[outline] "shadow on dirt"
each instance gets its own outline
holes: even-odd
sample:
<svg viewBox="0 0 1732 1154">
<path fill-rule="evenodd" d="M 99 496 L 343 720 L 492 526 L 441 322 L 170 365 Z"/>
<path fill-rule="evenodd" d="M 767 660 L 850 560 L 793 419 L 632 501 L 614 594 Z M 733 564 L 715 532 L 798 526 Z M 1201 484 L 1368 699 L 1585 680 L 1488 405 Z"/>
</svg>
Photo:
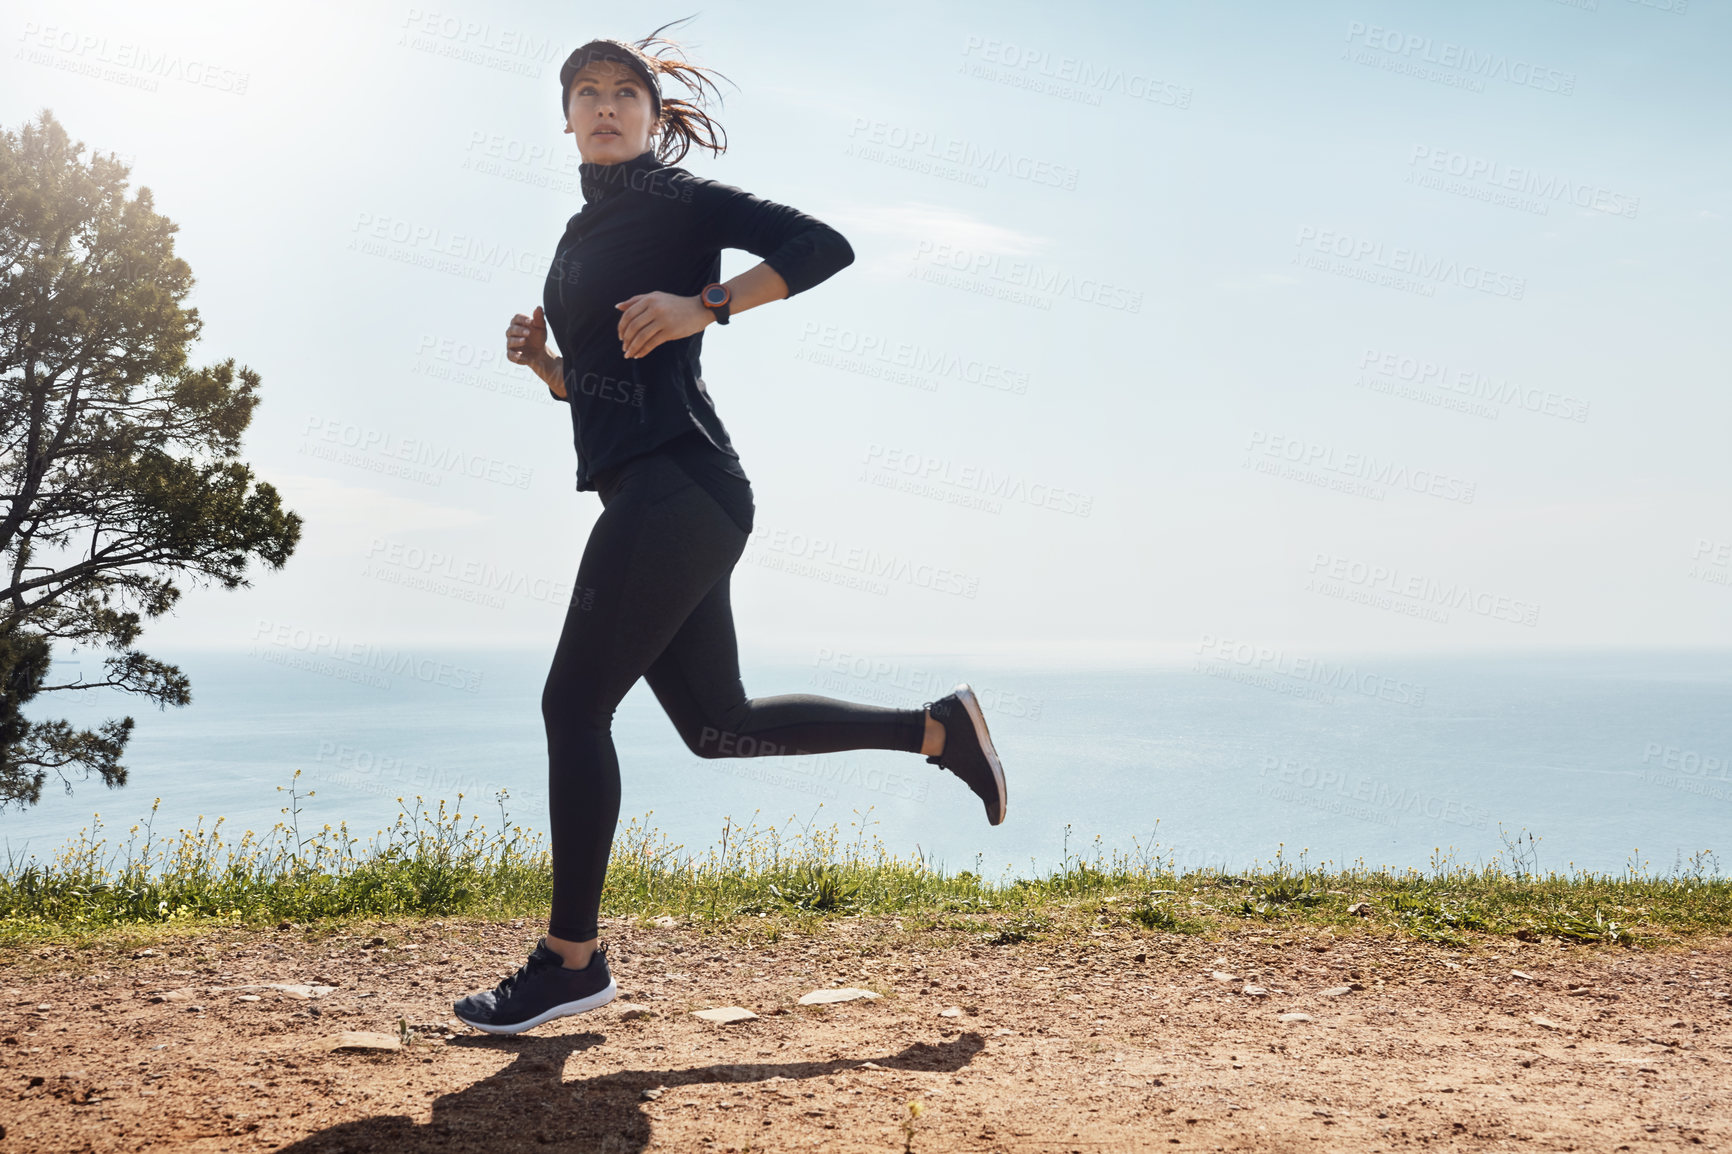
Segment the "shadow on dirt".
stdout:
<svg viewBox="0 0 1732 1154">
<path fill-rule="evenodd" d="M 984 1047 L 983 1037 L 971 1032 L 943 1043 L 914 1043 L 897 1054 L 787 1063 L 733 1063 L 681 1069 L 633 1069 L 570 1082 L 561 1081 L 568 1056 L 603 1044 L 606 1036 L 592 1032 L 548 1038 L 461 1037 L 450 1045 L 515 1053 L 515 1061 L 491 1077 L 433 1100 L 431 1121 L 422 1126 L 401 1115 L 382 1115 L 336 1125 L 278 1149 L 280 1154 L 347 1151 L 413 1152 L 430 1151 L 579 1151 L 603 1154 L 634 1154 L 648 1145 L 651 1130 L 641 1094 L 646 1089 L 708 1083 L 748 1084 L 778 1077 L 792 1081 L 821 1077 L 853 1069 L 868 1060 L 889 1069 L 952 1072 L 965 1068 Z"/>
</svg>

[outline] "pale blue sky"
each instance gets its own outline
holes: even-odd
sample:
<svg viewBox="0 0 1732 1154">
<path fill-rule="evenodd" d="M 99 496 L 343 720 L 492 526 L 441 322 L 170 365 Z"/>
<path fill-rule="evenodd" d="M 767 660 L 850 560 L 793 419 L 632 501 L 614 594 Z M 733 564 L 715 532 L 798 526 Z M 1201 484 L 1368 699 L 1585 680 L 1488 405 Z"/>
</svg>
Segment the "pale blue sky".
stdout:
<svg viewBox="0 0 1732 1154">
<path fill-rule="evenodd" d="M 734 579 L 734 605 L 748 657 L 842 649 L 989 653 L 1015 660 L 1156 660 L 1194 653 L 1205 637 L 1306 652 L 1727 644 L 1732 638 L 1732 487 L 1728 471 L 1728 60 L 1732 26 L 1722 3 L 1360 3 L 708 5 L 682 33 L 696 60 L 729 75 L 726 157 L 692 153 L 684 166 L 824 218 L 850 238 L 859 259 L 827 284 L 706 333 L 705 378 L 757 488 L 759 534 Z M 309 521 L 297 556 L 244 593 L 195 592 L 146 635 L 151 648 L 247 646 L 263 623 L 427 651 L 489 643 L 551 645 L 597 498 L 574 492 L 569 416 L 526 370 L 499 363 L 506 320 L 535 306 L 554 243 L 581 201 L 557 110 L 558 62 L 591 35 L 633 38 L 691 10 L 658 6 L 316 4 L 256 13 L 226 5 L 58 3 L 9 7 L 0 119 L 11 130 L 46 106 L 86 144 L 130 156 L 197 275 L 203 362 L 234 355 L 265 376 L 248 458 Z M 507 479 L 396 477 L 387 450 L 333 460 L 323 432 L 410 452 L 417 442 Z M 893 357 L 849 352 L 861 342 L 946 369 L 895 381 Z M 867 553 L 889 569 L 857 586 Z M 524 578 L 490 587 L 489 565 Z M 728 276 L 755 260 L 730 252 Z"/>
</svg>

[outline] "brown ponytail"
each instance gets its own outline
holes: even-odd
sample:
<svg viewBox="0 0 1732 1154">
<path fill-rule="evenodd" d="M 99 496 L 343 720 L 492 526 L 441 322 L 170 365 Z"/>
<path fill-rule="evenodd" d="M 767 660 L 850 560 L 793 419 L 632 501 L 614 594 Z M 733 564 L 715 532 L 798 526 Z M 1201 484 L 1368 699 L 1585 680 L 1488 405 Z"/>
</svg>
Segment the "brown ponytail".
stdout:
<svg viewBox="0 0 1732 1154">
<path fill-rule="evenodd" d="M 659 36 L 664 30 L 692 19 L 688 17 L 661 26 L 644 39 L 632 42 L 657 77 L 677 79 L 687 90 L 692 99 L 662 97 L 656 150 L 658 159 L 667 164 L 678 164 L 693 145 L 707 148 L 716 156 L 727 148 L 725 131 L 704 107 L 706 89 L 720 99 L 720 92 L 711 77 L 728 78 L 718 72 L 686 62 L 684 48 L 675 41 Z"/>
</svg>

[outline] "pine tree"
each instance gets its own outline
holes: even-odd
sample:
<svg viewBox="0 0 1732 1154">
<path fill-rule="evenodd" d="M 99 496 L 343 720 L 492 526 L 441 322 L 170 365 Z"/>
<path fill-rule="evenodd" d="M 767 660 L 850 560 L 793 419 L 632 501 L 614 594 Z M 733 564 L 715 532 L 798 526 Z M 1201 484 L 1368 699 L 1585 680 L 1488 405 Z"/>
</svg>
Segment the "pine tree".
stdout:
<svg viewBox="0 0 1732 1154">
<path fill-rule="evenodd" d="M 46 109 L 17 133 L 0 130 L 0 806 L 34 804 L 50 771 L 67 785 L 94 772 L 111 788 L 127 781 L 122 756 L 135 723 L 131 717 L 108 720 L 95 729 L 26 718 L 23 710 L 43 694 L 106 687 L 143 696 L 161 707 L 191 703 L 191 684 L 181 670 L 135 649 L 144 620 L 166 613 L 181 595 L 177 580 L 245 587 L 250 560 L 280 569 L 298 542 L 302 522 L 237 454 L 259 398 L 260 375 L 231 359 L 202 368 L 189 366 L 187 350 L 202 328 L 196 309 L 182 306 L 194 282 L 190 266 L 174 254 L 175 223 L 155 211 L 148 187 L 127 198 L 129 168 L 111 154 L 89 156 Z M 102 676 L 48 684 L 56 646 L 105 651 Z"/>
</svg>

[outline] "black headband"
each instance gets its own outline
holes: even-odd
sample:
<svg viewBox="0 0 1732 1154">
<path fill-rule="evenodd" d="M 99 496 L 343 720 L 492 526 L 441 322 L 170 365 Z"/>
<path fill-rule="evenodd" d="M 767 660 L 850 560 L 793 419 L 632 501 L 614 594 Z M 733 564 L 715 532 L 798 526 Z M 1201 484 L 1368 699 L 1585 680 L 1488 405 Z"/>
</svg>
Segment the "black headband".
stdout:
<svg viewBox="0 0 1732 1154">
<path fill-rule="evenodd" d="M 649 91 L 652 101 L 652 127 L 660 122 L 662 101 L 658 85 L 649 65 L 638 51 L 621 42 L 607 39 L 596 39 L 585 44 L 572 52 L 560 70 L 562 116 L 569 116 L 569 90 L 573 79 L 583 67 L 598 60 L 622 63 L 628 66 L 642 79 Z"/>
</svg>

